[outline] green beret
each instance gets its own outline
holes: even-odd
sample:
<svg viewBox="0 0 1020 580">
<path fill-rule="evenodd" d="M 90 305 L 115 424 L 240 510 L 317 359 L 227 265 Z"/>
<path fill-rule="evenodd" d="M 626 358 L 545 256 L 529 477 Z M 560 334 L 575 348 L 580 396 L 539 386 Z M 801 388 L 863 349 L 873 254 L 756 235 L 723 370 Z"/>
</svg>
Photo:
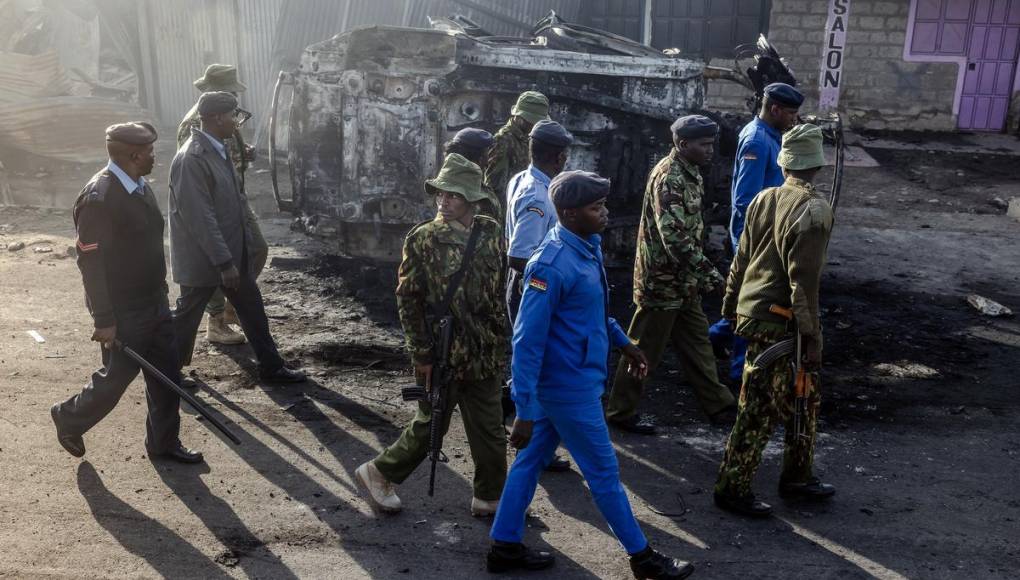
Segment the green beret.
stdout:
<svg viewBox="0 0 1020 580">
<path fill-rule="evenodd" d="M 210 116 L 234 111 L 238 106 L 238 102 L 236 97 L 228 92 L 217 91 L 203 93 L 199 98 L 197 107 L 199 115 L 204 116 Z"/>
<path fill-rule="evenodd" d="M 482 172 L 479 166 L 459 154 L 452 153 L 447 155 L 441 168 L 436 177 L 425 181 L 424 188 L 429 195 L 435 195 L 440 191 L 452 192 L 461 195 L 469 202 L 477 202 L 487 197 L 482 190 Z"/>
<path fill-rule="evenodd" d="M 247 86 L 239 81 L 236 67 L 232 65 L 220 64 L 212 64 L 207 67 L 203 76 L 193 82 L 195 87 L 204 92 L 213 91 L 223 91 L 236 93 L 245 91 Z"/>
<path fill-rule="evenodd" d="M 823 135 L 820 128 L 811 124 L 803 124 L 795 126 L 783 134 L 781 150 L 778 156 L 777 162 L 781 167 L 791 170 L 801 170 L 821 167 L 826 164 L 823 152 Z"/>
<path fill-rule="evenodd" d="M 157 134 L 155 128 L 150 124 L 146 122 L 135 121 L 126 123 L 112 125 L 107 128 L 105 132 L 107 142 L 116 142 L 131 145 L 147 145 L 157 141 Z"/>
<path fill-rule="evenodd" d="M 550 183 L 548 192 L 551 200 L 557 209 L 572 209 L 586 206 L 608 196 L 610 191 L 610 181 L 592 172 L 574 170 L 560 173 Z"/>
<path fill-rule="evenodd" d="M 518 116 L 533 124 L 545 119 L 549 119 L 549 99 L 544 95 L 535 91 L 526 91 L 519 96 L 517 102 L 511 110 L 511 115 Z"/>
</svg>

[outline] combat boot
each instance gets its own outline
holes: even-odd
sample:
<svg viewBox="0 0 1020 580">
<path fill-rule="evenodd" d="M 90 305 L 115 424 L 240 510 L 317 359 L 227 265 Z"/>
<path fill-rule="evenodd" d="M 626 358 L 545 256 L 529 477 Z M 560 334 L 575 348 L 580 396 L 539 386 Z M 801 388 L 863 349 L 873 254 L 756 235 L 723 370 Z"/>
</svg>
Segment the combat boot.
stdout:
<svg viewBox="0 0 1020 580">
<path fill-rule="evenodd" d="M 491 501 L 482 500 L 475 497 L 473 497 L 471 503 L 471 514 L 475 517 L 481 517 L 494 516 L 498 508 L 499 500 Z"/>
<path fill-rule="evenodd" d="M 821 482 L 817 477 L 812 477 L 803 482 L 787 482 L 781 481 L 779 487 L 779 495 L 784 498 L 789 499 L 802 499 L 825 500 L 830 498 L 837 492 L 833 485 Z"/>
<path fill-rule="evenodd" d="M 671 580 L 678 580 L 689 577 L 694 572 L 694 566 L 688 562 L 671 558 L 660 553 L 648 546 L 643 551 L 630 556 L 630 566 L 636 580 L 654 579 Z"/>
<path fill-rule="evenodd" d="M 245 336 L 232 330 L 230 326 L 225 323 L 224 314 L 222 313 L 216 315 L 210 315 L 208 319 L 206 339 L 212 344 L 231 345 L 235 345 L 242 344 L 246 342 Z"/>
<path fill-rule="evenodd" d="M 235 308 L 229 300 L 225 300 L 223 315 L 224 323 L 230 325 L 240 326 L 240 322 L 237 316 Z"/>
<path fill-rule="evenodd" d="M 381 511 L 389 513 L 395 513 L 402 510 L 402 502 L 395 492 L 395 485 L 384 477 L 371 460 L 358 467 L 355 472 L 355 478 L 367 492 L 368 498 L 372 505 Z"/>
<path fill-rule="evenodd" d="M 772 516 L 772 507 L 766 503 L 756 499 L 752 493 L 745 496 L 733 496 L 726 494 L 715 492 L 714 497 L 714 502 L 716 506 L 724 510 L 740 515 L 753 518 L 766 518 Z"/>
<path fill-rule="evenodd" d="M 502 573 L 517 570 L 541 570 L 553 566 L 555 562 L 553 555 L 548 552 L 533 550 L 520 543 L 515 543 L 495 541 L 487 555 L 487 571 L 491 573 Z"/>
</svg>

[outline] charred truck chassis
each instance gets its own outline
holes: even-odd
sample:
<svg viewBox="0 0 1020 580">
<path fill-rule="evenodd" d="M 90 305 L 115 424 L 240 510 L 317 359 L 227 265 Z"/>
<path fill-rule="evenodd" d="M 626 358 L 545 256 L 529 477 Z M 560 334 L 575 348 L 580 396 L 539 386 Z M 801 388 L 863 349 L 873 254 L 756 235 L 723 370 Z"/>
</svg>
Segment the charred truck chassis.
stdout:
<svg viewBox="0 0 1020 580">
<path fill-rule="evenodd" d="M 636 56 L 555 50 L 517 38 L 490 41 L 442 30 L 371 26 L 347 32 L 305 49 L 297 72 L 279 74 L 270 122 L 270 158 L 275 195 L 281 210 L 295 213 L 297 228 L 315 236 L 335 240 L 342 254 L 387 261 L 400 260 L 402 239 L 412 225 L 435 216 L 435 207 L 422 189 L 423 180 L 434 175 L 442 161 L 442 144 L 463 127 L 478 127 L 494 132 L 504 123 L 517 96 L 525 90 L 539 90 L 551 99 L 550 116 L 576 135 L 567 167 L 593 170 L 612 179 L 610 228 L 605 237 L 606 257 L 628 263 L 632 258 L 641 201 L 648 172 L 671 147 L 669 126 L 678 115 L 703 111 L 706 76 L 732 78 L 707 69 L 701 62 L 657 54 L 645 56 L 646 47 L 636 44 Z M 729 206 L 729 184 L 738 123 L 712 113 L 724 126 L 717 163 L 706 173 L 706 206 L 724 210 Z M 282 88 L 289 85 L 294 90 L 287 123 L 287 156 L 292 198 L 281 197 L 276 171 L 278 108 Z"/>
</svg>

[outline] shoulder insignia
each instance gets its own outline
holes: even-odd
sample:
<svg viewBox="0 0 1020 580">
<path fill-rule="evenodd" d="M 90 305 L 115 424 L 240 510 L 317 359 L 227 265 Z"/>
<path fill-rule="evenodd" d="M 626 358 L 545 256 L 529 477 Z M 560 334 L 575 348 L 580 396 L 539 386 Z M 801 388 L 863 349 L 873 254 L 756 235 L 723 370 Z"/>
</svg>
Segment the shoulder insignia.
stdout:
<svg viewBox="0 0 1020 580">
<path fill-rule="evenodd" d="M 745 153 L 742 158 L 744 160 L 757 160 L 758 158 L 757 154 L 749 152 L 750 153 Z"/>
<path fill-rule="evenodd" d="M 528 285 L 531 288 L 543 292 L 547 291 L 548 286 L 547 282 L 543 280 L 538 278 L 533 275 L 530 279 Z"/>
<path fill-rule="evenodd" d="M 538 214 L 540 217 L 544 217 L 546 215 L 545 214 L 540 208 L 533 206 L 527 208 L 527 211 L 533 212 Z"/>
<path fill-rule="evenodd" d="M 76 243 L 77 248 L 80 254 L 84 254 L 91 253 L 99 250 L 99 246 L 98 241 L 90 244 L 85 244 L 79 239 Z"/>
</svg>

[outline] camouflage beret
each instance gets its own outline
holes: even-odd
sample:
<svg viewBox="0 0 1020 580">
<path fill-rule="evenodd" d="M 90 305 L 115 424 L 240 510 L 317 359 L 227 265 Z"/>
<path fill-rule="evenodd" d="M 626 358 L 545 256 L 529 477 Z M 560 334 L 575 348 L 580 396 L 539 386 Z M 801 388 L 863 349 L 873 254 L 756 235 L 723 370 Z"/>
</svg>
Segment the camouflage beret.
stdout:
<svg viewBox="0 0 1020 580">
<path fill-rule="evenodd" d="M 462 145 L 473 149 L 484 150 L 490 148 L 494 143 L 493 135 L 487 131 L 475 128 L 465 128 L 456 133 L 450 142 L 452 144 Z"/>
<path fill-rule="evenodd" d="M 671 126 L 671 130 L 674 135 L 682 139 L 697 139 L 707 137 L 714 137 L 718 132 L 719 128 L 717 124 L 709 118 L 702 115 L 688 115 L 678 118 Z"/>
<path fill-rule="evenodd" d="M 592 172 L 576 170 L 559 173 L 551 182 L 549 188 L 549 195 L 556 209 L 572 209 L 586 206 L 608 196 L 610 189 L 610 181 Z"/>
<path fill-rule="evenodd" d="M 557 122 L 549 120 L 540 120 L 535 124 L 530 132 L 530 138 L 534 140 L 542 142 L 555 147 L 565 148 L 569 146 L 573 143 L 573 135 Z"/>
<path fill-rule="evenodd" d="M 105 132 L 107 142 L 116 142 L 131 145 L 147 145 L 157 141 L 157 133 L 153 125 L 146 122 L 136 121 L 112 125 L 107 128 Z"/>
<path fill-rule="evenodd" d="M 803 104 L 804 98 L 803 94 L 791 85 L 777 82 L 778 83 L 772 83 L 766 86 L 763 91 L 764 96 L 768 98 L 772 101 L 781 105 L 792 108 L 799 108 Z"/>
<path fill-rule="evenodd" d="M 234 111 L 238 106 L 237 98 L 227 92 L 207 92 L 202 94 L 199 99 L 197 107 L 198 113 L 202 116 L 210 116 Z"/>
</svg>

